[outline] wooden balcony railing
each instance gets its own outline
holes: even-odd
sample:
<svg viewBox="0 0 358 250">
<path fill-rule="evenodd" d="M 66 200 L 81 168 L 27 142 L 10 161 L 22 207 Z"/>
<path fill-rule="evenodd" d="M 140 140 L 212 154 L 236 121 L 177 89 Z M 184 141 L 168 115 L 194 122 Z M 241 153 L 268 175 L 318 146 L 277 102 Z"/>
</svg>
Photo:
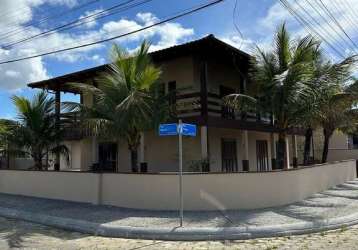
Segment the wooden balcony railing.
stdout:
<svg viewBox="0 0 358 250">
<path fill-rule="evenodd" d="M 91 135 L 90 131 L 83 128 L 81 121 L 81 116 L 79 112 L 71 112 L 67 113 L 61 113 L 60 116 L 60 125 L 61 127 L 64 131 L 64 136 L 66 140 L 77 140 L 82 138 L 85 136 L 89 136 Z"/>
<path fill-rule="evenodd" d="M 269 114 L 250 112 L 238 112 L 225 106 L 222 99 L 218 94 L 212 93 L 208 93 L 207 98 L 207 103 L 202 103 L 201 94 L 200 92 L 193 92 L 191 93 L 181 93 L 170 99 L 172 112 L 174 114 L 179 118 L 199 116 L 205 113 L 203 106 L 206 106 L 207 115 L 210 116 L 220 117 L 224 119 L 257 122 L 265 124 L 272 124 L 272 120 Z M 68 113 L 61 113 L 60 118 L 61 126 L 65 132 L 65 138 L 69 140 L 74 139 L 80 139 L 86 136 L 91 136 L 91 132 L 84 130 L 81 124 L 81 115 L 77 112 L 72 112 Z"/>
<path fill-rule="evenodd" d="M 207 108 L 208 116 L 212 116 L 221 117 L 224 119 L 237 120 L 254 121 L 266 124 L 272 124 L 272 117 L 269 113 L 241 112 L 235 111 L 235 110 L 224 105 L 222 98 L 218 94 L 212 93 L 208 93 L 207 98 Z M 201 101 L 201 95 L 200 92 L 181 94 L 176 96 L 175 108 L 177 116 L 181 118 L 191 116 L 198 115 L 202 114 L 203 110 L 203 105 Z"/>
</svg>

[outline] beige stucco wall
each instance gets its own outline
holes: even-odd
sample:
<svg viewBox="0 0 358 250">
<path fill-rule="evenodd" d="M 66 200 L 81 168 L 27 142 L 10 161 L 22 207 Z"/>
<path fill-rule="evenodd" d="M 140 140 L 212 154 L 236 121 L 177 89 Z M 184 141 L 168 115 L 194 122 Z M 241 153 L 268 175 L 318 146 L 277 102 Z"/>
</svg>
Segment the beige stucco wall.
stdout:
<svg viewBox="0 0 358 250">
<path fill-rule="evenodd" d="M 94 184 L 99 175 L 88 173 L 65 172 L 45 171 L 30 171 L 8 170 L 2 170 L 0 173 L 0 192 L 14 194 L 39 197 L 45 198 L 58 199 L 83 202 L 94 202 L 96 189 Z"/>
<path fill-rule="evenodd" d="M 60 160 L 60 162 L 61 170 L 65 170 L 69 169 L 74 170 L 88 170 L 91 165 L 93 164 L 92 147 L 92 143 L 91 138 L 87 138 L 82 140 L 64 141 L 64 145 L 66 145 L 69 150 L 69 164 L 66 163 L 66 161 L 65 156 L 61 155 Z"/>
<path fill-rule="evenodd" d="M 144 134 L 145 148 L 145 160 L 148 164 L 148 172 L 170 172 L 178 170 L 178 136 L 167 136 L 163 137 L 158 135 L 156 131 L 149 131 Z M 190 171 L 190 167 L 193 161 L 201 159 L 200 146 L 200 130 L 198 136 L 194 137 L 183 137 L 183 167 L 184 171 Z M 121 141 L 119 145 L 119 155 L 118 153 L 119 166 L 118 170 L 121 172 L 130 172 L 130 153 L 126 141 Z"/>
<path fill-rule="evenodd" d="M 179 57 L 162 63 L 157 65 L 161 69 L 162 73 L 159 81 L 166 84 L 166 92 L 168 89 L 168 82 L 172 81 L 176 82 L 177 89 L 179 89 L 181 93 L 192 92 L 196 92 L 200 90 L 200 82 L 194 80 L 194 60 L 192 56 L 182 56 L 184 57 Z M 92 94 L 88 93 L 83 95 L 83 103 L 88 106 L 92 106 L 93 102 L 93 98 Z"/>
<path fill-rule="evenodd" d="M 242 130 L 228 129 L 209 128 L 209 147 L 210 155 L 212 166 L 212 171 L 216 172 L 220 172 L 222 168 L 221 153 L 221 139 L 235 139 L 237 146 L 237 154 L 239 171 L 243 170 L 242 169 L 242 161 L 244 157 L 244 148 L 242 136 Z M 269 167 L 271 170 L 271 155 L 270 138 L 270 134 L 261 132 L 252 131 L 248 131 L 249 145 L 249 167 L 250 171 L 257 171 L 256 146 L 256 140 L 266 140 L 268 144 Z"/>
<path fill-rule="evenodd" d="M 345 161 L 294 170 L 256 173 L 206 174 L 184 174 L 183 181 L 184 206 L 185 210 L 250 209 L 283 205 L 301 200 L 313 194 L 347 181 L 355 179 L 356 175 L 355 161 Z M 161 210 L 176 210 L 178 206 L 178 176 L 174 174 L 103 174 L 64 172 L 50 172 L 1 170 L 0 177 L 0 192 L 7 193 L 84 202 L 100 203 L 122 207 Z"/>
<path fill-rule="evenodd" d="M 32 158 L 10 158 L 10 168 L 13 169 L 25 169 L 25 170 L 30 168 L 34 166 L 34 162 Z M 4 160 L 4 166 L 8 165 L 7 164 L 6 160 L 5 162 Z"/>
<path fill-rule="evenodd" d="M 180 57 L 170 60 L 158 65 L 162 72 L 160 81 L 166 84 L 171 81 L 176 81 L 177 89 L 182 90 L 179 92 L 194 92 L 200 90 L 200 83 L 194 80 L 194 60 L 192 56 L 183 56 L 185 57 Z"/>
<path fill-rule="evenodd" d="M 213 93 L 219 94 L 219 86 L 222 85 L 226 87 L 229 87 L 233 89 L 234 89 L 238 94 L 240 90 L 240 75 L 237 69 L 233 68 L 233 66 L 229 66 L 223 62 L 211 60 L 210 59 L 207 63 L 207 84 L 208 92 Z"/>
<path fill-rule="evenodd" d="M 333 134 L 330 140 L 329 148 L 332 149 L 348 149 L 348 138 L 347 134 L 343 133 L 344 132 L 338 131 L 336 130 Z"/>
<path fill-rule="evenodd" d="M 178 167 L 178 136 L 167 136 L 163 137 L 158 135 L 157 131 L 148 131 L 144 133 L 144 151 L 145 160 L 148 164 L 148 172 L 170 172 L 177 171 Z M 242 171 L 242 161 L 244 157 L 244 147 L 242 137 L 242 130 L 232 129 L 224 129 L 208 127 L 208 138 L 211 172 L 220 172 L 222 168 L 222 164 L 221 139 L 232 139 L 236 140 L 237 148 L 238 170 Z M 67 142 L 71 150 L 71 164 L 69 168 L 87 170 L 92 163 L 93 155 L 92 142 L 91 138 L 87 138 L 86 140 Z M 201 159 L 201 128 L 197 127 L 197 137 L 183 137 L 183 167 L 184 171 L 195 171 L 193 165 Z M 269 170 L 272 169 L 271 162 L 271 152 L 270 133 L 259 132 L 255 131 L 248 131 L 249 145 L 249 163 L 250 171 L 257 171 L 256 140 L 266 140 L 268 144 Z M 131 172 L 130 161 L 130 150 L 129 152 L 126 140 L 117 140 L 118 146 L 118 166 L 117 168 L 119 172 Z M 290 150 L 292 150 L 292 144 L 291 136 L 289 136 Z M 292 151 L 290 153 L 291 165 L 293 155 Z"/>
<path fill-rule="evenodd" d="M 358 149 L 329 149 L 328 156 L 328 161 L 336 161 L 350 159 L 358 159 Z"/>
</svg>

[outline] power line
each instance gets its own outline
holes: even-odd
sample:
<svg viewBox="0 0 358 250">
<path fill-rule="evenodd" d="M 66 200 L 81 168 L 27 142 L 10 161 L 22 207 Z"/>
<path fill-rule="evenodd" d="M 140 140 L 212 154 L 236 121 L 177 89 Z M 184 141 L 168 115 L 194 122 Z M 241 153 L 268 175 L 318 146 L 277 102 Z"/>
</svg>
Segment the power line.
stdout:
<svg viewBox="0 0 358 250">
<path fill-rule="evenodd" d="M 36 21 L 30 22 L 16 29 L 11 30 L 0 34 L 0 38 L 3 39 L 5 38 L 14 36 L 23 32 L 30 29 L 31 27 L 32 26 L 36 24 L 39 25 L 47 21 L 52 19 L 56 19 L 63 16 L 76 11 L 83 8 L 88 7 L 88 6 L 98 2 L 102 0 L 93 0 L 74 7 L 69 10 L 63 11 L 54 15 L 48 15 Z M 15 26 L 9 26 L 12 27 L 17 27 L 17 25 L 13 25 Z M 57 10 L 59 8 L 52 8 Z"/>
<path fill-rule="evenodd" d="M 354 20 L 356 20 L 358 17 L 358 11 L 357 11 L 351 6 L 349 4 L 347 1 L 348 0 L 343 0 L 342 2 L 347 6 L 349 11 L 352 13 L 353 19 Z"/>
<path fill-rule="evenodd" d="M 238 24 L 236 22 L 236 18 L 238 15 L 237 8 L 238 10 L 238 0 L 235 0 L 235 4 L 234 6 L 232 18 L 233 20 L 233 24 L 235 28 L 239 34 L 241 38 L 240 45 L 239 44 L 239 48 L 240 50 L 244 39 L 244 37 L 240 29 L 239 28 Z"/>
<path fill-rule="evenodd" d="M 316 37 L 317 39 L 317 36 L 323 41 L 338 55 L 343 58 L 344 58 L 344 55 L 338 50 L 323 36 L 312 27 L 310 23 L 305 20 L 297 11 L 293 9 L 292 5 L 286 0 L 279 0 L 283 7 L 287 9 L 294 18 L 308 31 L 309 34 L 314 33 L 313 37 Z"/>
<path fill-rule="evenodd" d="M 358 14 L 355 18 L 354 15 L 354 14 L 351 9 L 352 8 L 346 1 L 342 1 L 340 2 L 348 5 L 343 6 L 344 8 L 341 7 L 336 1 L 337 0 L 332 0 L 332 2 L 331 2 L 337 10 L 344 10 L 344 15 L 342 15 L 349 24 L 354 30 L 357 34 L 358 36 L 358 28 L 357 28 L 355 23 L 354 20 L 358 18 Z M 344 9 L 345 7 L 346 9 L 346 10 Z M 352 12 L 352 16 L 351 14 Z"/>
<path fill-rule="evenodd" d="M 356 50 L 357 48 L 358 50 L 358 46 L 357 45 L 350 37 L 346 32 L 345 30 L 340 24 L 331 12 L 326 6 L 323 2 L 322 0 L 318 0 L 324 8 L 333 21 L 334 21 L 339 28 L 345 35 L 350 41 L 354 46 Z"/>
<path fill-rule="evenodd" d="M 122 11 L 122 10 L 112 13 L 108 13 L 108 12 L 124 6 L 132 2 L 137 1 L 135 0 L 128 0 L 96 13 L 91 14 L 86 16 L 56 27 L 46 31 L 42 32 L 39 33 L 29 37 L 15 41 L 9 44 L 2 46 L 4 49 L 8 49 L 13 46 L 33 39 L 36 38 L 48 35 L 54 33 L 55 31 L 64 30 L 82 25 L 86 23 L 94 21 L 97 19 L 112 15 Z M 133 5 L 135 6 L 148 2 L 153 0 L 146 0 L 139 3 Z M 95 17 L 98 16 L 97 18 Z"/>
<path fill-rule="evenodd" d="M 339 30 L 337 31 L 336 27 L 332 26 L 330 21 L 329 18 L 324 15 L 324 11 L 323 10 L 323 15 L 320 10 L 322 10 L 321 6 L 319 6 L 316 2 L 316 5 L 315 5 L 308 0 L 304 0 L 312 7 L 310 8 L 314 9 L 327 25 L 336 35 L 337 33 L 337 37 L 335 40 L 334 36 L 331 35 L 329 31 L 327 31 L 326 36 L 327 36 L 334 41 L 333 42 L 340 46 L 343 51 L 345 51 L 345 49 L 348 45 L 348 47 L 352 46 L 347 41 L 343 35 L 339 32 Z M 343 47 L 341 44 L 339 38 L 342 40 L 343 44 Z M 318 24 L 318 28 L 322 25 Z M 316 8 L 319 7 L 319 9 Z M 324 27 L 323 25 L 322 29 Z"/>
<path fill-rule="evenodd" d="M 321 26 L 319 22 L 311 15 L 309 11 L 304 8 L 299 2 L 300 1 L 295 0 L 296 3 L 305 13 L 316 25 L 317 29 L 317 33 L 320 33 L 320 36 L 324 36 L 326 33 L 326 35 L 330 33 L 324 26 L 320 27 Z M 311 4 L 312 3 L 308 0 L 305 0 L 319 15 L 322 18 L 327 22 L 329 28 L 330 28 L 339 35 L 340 35 L 336 30 L 331 27 L 325 18 L 315 6 Z M 336 40 L 338 41 L 334 41 L 340 46 L 341 49 L 345 50 L 343 46 L 339 43 L 339 40 Z M 343 36 L 343 41 L 345 42 L 344 38 Z M 312 24 L 311 21 L 310 24 Z M 321 31 L 322 29 L 323 31 L 323 32 Z"/>
<path fill-rule="evenodd" d="M 106 42 L 123 37 L 134 34 L 161 24 L 180 18 L 194 13 L 201 10 L 217 4 L 225 0 L 217 0 L 204 4 L 200 5 L 196 7 L 186 10 L 179 14 L 154 23 L 136 30 L 119 35 L 97 41 L 84 44 L 67 48 L 62 49 L 34 55 L 15 59 L 0 62 L 0 65 L 25 60 L 48 55 L 67 51 L 73 50 L 90 46 Z"/>
</svg>

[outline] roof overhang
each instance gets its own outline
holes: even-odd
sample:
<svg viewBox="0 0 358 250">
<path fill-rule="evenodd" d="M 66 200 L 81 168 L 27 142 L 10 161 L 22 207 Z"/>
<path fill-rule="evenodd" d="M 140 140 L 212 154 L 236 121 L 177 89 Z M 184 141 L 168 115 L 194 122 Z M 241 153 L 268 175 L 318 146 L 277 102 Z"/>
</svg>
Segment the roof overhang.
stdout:
<svg viewBox="0 0 358 250">
<path fill-rule="evenodd" d="M 237 64 L 243 71 L 247 71 L 249 63 L 250 55 L 216 38 L 212 34 L 201 39 L 168 48 L 150 53 L 151 56 L 154 63 L 160 63 L 177 57 L 191 55 L 196 55 L 204 59 L 209 57 L 220 58 L 228 62 Z M 85 83 L 92 83 L 99 73 L 104 71 L 108 67 L 108 63 L 100 66 L 64 75 L 50 79 L 31 83 L 27 85 L 32 88 L 37 88 L 47 90 L 61 91 L 73 93 L 79 93 L 79 91 L 66 85 L 66 83 L 74 83 L 78 82 Z"/>
</svg>

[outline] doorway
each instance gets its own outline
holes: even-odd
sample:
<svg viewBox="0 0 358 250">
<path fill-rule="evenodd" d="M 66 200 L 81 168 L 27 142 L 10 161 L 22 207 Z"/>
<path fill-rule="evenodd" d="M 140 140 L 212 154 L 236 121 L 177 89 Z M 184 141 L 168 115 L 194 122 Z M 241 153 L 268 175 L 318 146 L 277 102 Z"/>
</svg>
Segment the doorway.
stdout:
<svg viewBox="0 0 358 250">
<path fill-rule="evenodd" d="M 99 166 L 102 171 L 107 171 L 116 172 L 117 160 L 117 144 L 115 143 L 99 143 Z"/>
<path fill-rule="evenodd" d="M 222 139 L 221 143 L 222 159 L 222 171 L 225 172 L 237 172 L 238 170 L 237 157 L 237 147 L 236 140 L 234 139 Z"/>
<path fill-rule="evenodd" d="M 257 140 L 256 143 L 256 147 L 257 165 L 257 171 L 268 171 L 269 169 L 268 149 L 268 144 L 266 140 Z"/>
</svg>

